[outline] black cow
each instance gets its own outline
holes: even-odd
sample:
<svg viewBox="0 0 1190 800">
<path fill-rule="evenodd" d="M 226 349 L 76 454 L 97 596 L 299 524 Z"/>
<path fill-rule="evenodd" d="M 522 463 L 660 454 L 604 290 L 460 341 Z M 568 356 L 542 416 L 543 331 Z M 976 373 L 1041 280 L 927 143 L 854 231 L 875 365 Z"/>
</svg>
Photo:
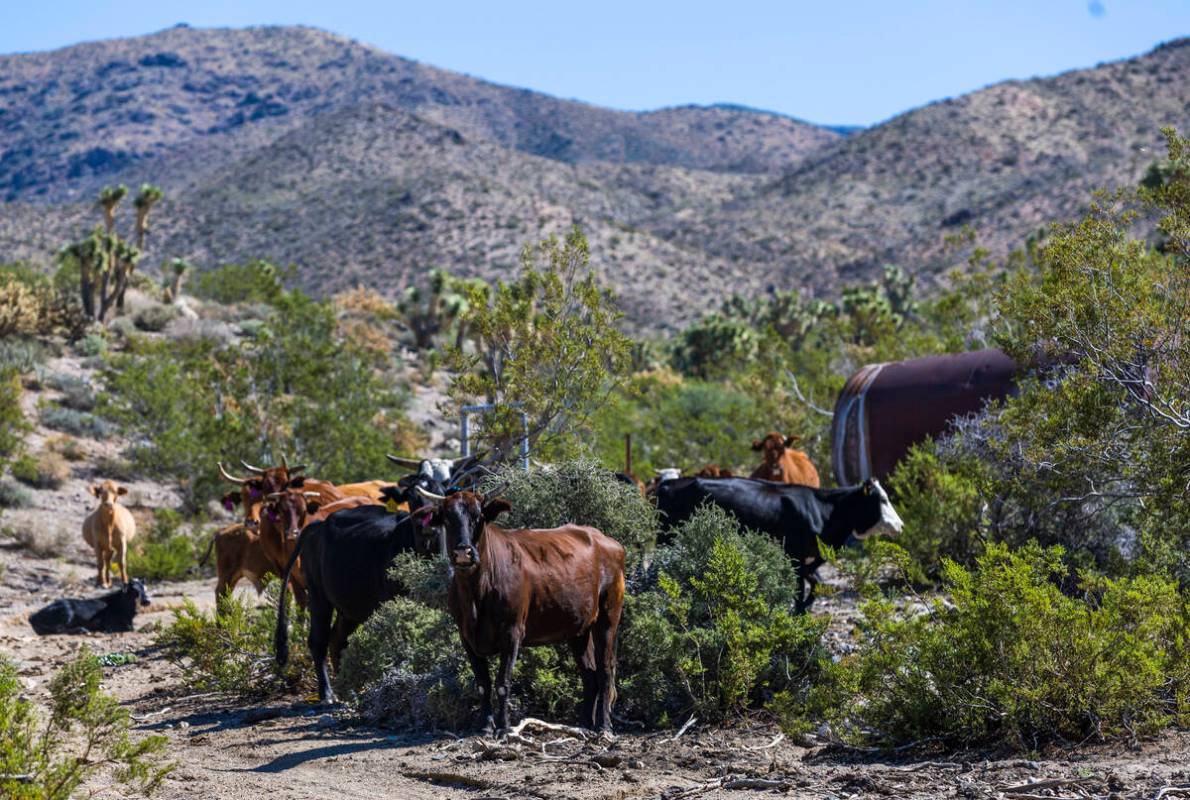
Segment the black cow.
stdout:
<svg viewBox="0 0 1190 800">
<path fill-rule="evenodd" d="M 733 513 L 743 526 L 767 533 L 781 542 L 786 553 L 798 566 L 798 614 L 806 611 L 813 601 L 817 569 L 823 562 L 818 545 L 819 538 L 831 547 L 841 547 L 852 534 L 861 539 L 880 532 L 899 533 L 904 525 L 878 481 L 871 479 L 858 486 L 827 490 L 760 480 L 737 478 L 708 479 L 695 477 L 664 481 L 657 488 L 657 505 L 665 523 L 672 527 L 690 518 L 701 504 L 711 502 Z"/>
<path fill-rule="evenodd" d="M 328 650 L 336 669 L 348 636 L 384 602 L 396 596 L 402 588 L 387 575 L 392 562 L 399 553 L 417 551 L 428 553 L 438 545 L 437 540 L 419 535 L 421 522 L 433 511 L 416 492 L 387 496 L 396 502 L 406 498 L 414 509 L 413 514 L 389 511 L 385 506 L 363 506 L 338 512 L 304 527 L 284 573 L 275 636 L 275 656 L 282 667 L 288 660 L 288 639 L 285 588 L 299 554 L 307 587 L 310 628 L 308 643 L 315 666 L 320 700 L 328 705 L 334 702 L 326 662 Z M 412 485 L 442 492 L 441 485 L 424 476 L 416 476 Z"/>
<path fill-rule="evenodd" d="M 133 579 L 118 590 L 93 599 L 60 599 L 52 602 L 31 615 L 30 623 L 37 634 L 42 635 L 69 633 L 101 632 L 108 633 L 133 631 L 133 620 L 139 607 L 150 604 L 149 595 L 140 579 Z"/>
</svg>

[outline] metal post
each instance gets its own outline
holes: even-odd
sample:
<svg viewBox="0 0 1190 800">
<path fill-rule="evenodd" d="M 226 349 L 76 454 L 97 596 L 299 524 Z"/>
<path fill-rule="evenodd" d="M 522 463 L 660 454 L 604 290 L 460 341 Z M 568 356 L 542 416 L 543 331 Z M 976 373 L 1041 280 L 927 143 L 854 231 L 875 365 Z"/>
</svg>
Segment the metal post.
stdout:
<svg viewBox="0 0 1190 800">
<path fill-rule="evenodd" d="M 460 415 L 460 428 L 461 450 L 461 456 L 466 457 L 470 455 L 469 432 L 469 421 L 467 412 L 464 409 Z"/>
<path fill-rule="evenodd" d="M 467 405 L 460 407 L 460 424 L 461 456 L 465 457 L 471 454 L 470 449 L 470 438 L 469 415 L 473 413 L 487 413 L 498 407 L 494 404 L 486 403 L 485 404 Z M 528 416 L 526 412 L 520 411 L 523 432 L 520 447 L 520 456 L 524 471 L 529 471 Z M 506 404 L 511 408 L 523 408 L 523 402 Z"/>
</svg>

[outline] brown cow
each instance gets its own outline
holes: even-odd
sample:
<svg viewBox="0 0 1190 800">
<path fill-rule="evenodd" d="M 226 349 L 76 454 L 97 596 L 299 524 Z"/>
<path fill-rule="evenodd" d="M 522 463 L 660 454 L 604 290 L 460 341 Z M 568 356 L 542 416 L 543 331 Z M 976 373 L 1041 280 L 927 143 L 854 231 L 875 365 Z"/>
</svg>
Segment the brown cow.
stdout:
<svg viewBox="0 0 1190 800">
<path fill-rule="evenodd" d="M 731 470 L 725 468 L 721 468 L 717 463 L 708 463 L 701 468 L 694 476 L 704 478 L 729 478 L 734 476 Z"/>
<path fill-rule="evenodd" d="M 785 437 L 776 432 L 771 432 L 762 439 L 753 441 L 752 450 L 763 452 L 763 460 L 751 474 L 749 478 L 767 480 L 775 482 L 808 486 L 814 488 L 819 488 L 821 484 L 817 470 L 803 451 L 791 449 L 800 439 L 796 436 Z"/>
<path fill-rule="evenodd" d="M 429 524 L 442 531 L 454 571 L 449 590 L 449 606 L 479 685 L 487 728 L 507 730 L 512 672 L 521 647 L 568 642 L 576 659 L 583 683 L 582 725 L 610 733 L 615 692 L 616 638 L 624 595 L 625 549 L 597 529 L 572 524 L 549 530 L 506 530 L 492 523 L 497 516 L 511 507 L 506 500 L 463 491 L 444 497 L 419 490 L 425 497 L 441 501 L 429 518 Z M 488 656 L 501 656 L 497 679 L 498 712 L 493 716 Z"/>
<path fill-rule="evenodd" d="M 242 521 L 223 527 L 215 533 L 205 555 L 200 563 L 205 563 L 212 549 L 214 549 L 217 581 L 215 590 L 217 606 L 222 603 L 226 595 L 230 593 L 241 579 L 247 579 L 253 586 L 258 594 L 263 591 L 263 578 L 268 575 L 280 575 L 264 553 L 257 533 L 247 528 Z"/>
<path fill-rule="evenodd" d="M 97 584 L 105 588 L 111 588 L 111 563 L 114 559 L 119 566 L 121 579 L 124 584 L 128 583 L 126 562 L 127 546 L 136 534 L 135 521 L 130 511 L 118 502 L 119 497 L 127 494 L 128 489 L 106 479 L 103 483 L 89 487 L 89 492 L 100 501 L 99 506 L 84 519 L 82 530 L 84 541 L 94 550 L 97 562 Z"/>
<path fill-rule="evenodd" d="M 384 490 L 396 488 L 398 483 L 374 480 L 349 484 L 337 484 L 336 489 L 343 495 L 347 497 L 366 497 L 380 503 L 384 503 Z"/>
</svg>

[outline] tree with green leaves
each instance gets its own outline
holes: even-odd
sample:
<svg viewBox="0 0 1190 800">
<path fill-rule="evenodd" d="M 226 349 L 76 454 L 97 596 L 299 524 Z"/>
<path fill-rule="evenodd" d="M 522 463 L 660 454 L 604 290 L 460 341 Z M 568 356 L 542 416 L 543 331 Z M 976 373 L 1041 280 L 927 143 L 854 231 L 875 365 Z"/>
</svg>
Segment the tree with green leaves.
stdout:
<svg viewBox="0 0 1190 800">
<path fill-rule="evenodd" d="M 587 240 L 576 226 L 562 241 L 554 237 L 524 248 L 521 259 L 522 275 L 511 283 L 498 282 L 489 292 L 475 286 L 468 286 L 468 309 L 463 318 L 468 327 L 466 346 L 452 348 L 447 358 L 456 375 L 449 391 L 451 399 L 461 405 L 481 400 L 497 405 L 497 411 L 485 418 L 484 429 L 489 442 L 510 452 L 513 441 L 521 436 L 520 410 L 528 416 L 528 437 L 533 446 L 550 453 L 575 445 L 577 430 L 623 381 L 631 356 L 631 341 L 615 326 L 620 316 L 611 294 L 600 286 L 590 265 Z"/>
<path fill-rule="evenodd" d="M 437 268 L 429 271 L 424 284 L 409 286 L 397 304 L 397 310 L 403 324 L 413 335 L 415 348 L 422 351 L 431 349 L 438 338 L 455 327 L 454 347 L 461 347 L 467 336 L 467 315 L 472 295 L 478 298 L 486 296 L 487 284 L 477 279 L 463 279 L 453 276 L 445 270 Z"/>
</svg>

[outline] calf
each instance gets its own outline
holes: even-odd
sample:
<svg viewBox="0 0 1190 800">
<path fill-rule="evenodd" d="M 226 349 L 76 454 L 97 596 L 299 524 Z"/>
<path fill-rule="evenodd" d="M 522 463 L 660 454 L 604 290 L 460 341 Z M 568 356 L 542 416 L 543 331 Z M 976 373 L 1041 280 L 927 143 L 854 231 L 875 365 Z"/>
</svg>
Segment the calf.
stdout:
<svg viewBox="0 0 1190 800">
<path fill-rule="evenodd" d="M 800 439 L 795 436 L 785 437 L 776 432 L 771 432 L 762 439 L 753 441 L 752 449 L 763 453 L 763 459 L 749 477 L 753 479 L 769 480 L 781 483 L 802 485 L 817 488 L 821 485 L 817 470 L 804 452 L 792 448 Z"/>
<path fill-rule="evenodd" d="M 899 533 L 904 525 L 878 481 L 870 480 L 859 486 L 830 490 L 741 478 L 684 478 L 660 484 L 657 493 L 658 508 L 665 523 L 672 527 L 688 520 L 703 503 L 710 502 L 732 512 L 743 526 L 767 533 L 782 543 L 785 553 L 796 562 L 798 570 L 798 597 L 796 611 L 801 614 L 813 603 L 817 569 L 823 563 L 818 544 L 819 539 L 832 547 L 841 547 L 852 534 L 861 539 L 880 532 Z"/>
<path fill-rule="evenodd" d="M 133 631 L 133 621 L 139 606 L 147 606 L 151 600 L 140 579 L 133 579 L 118 590 L 94 599 L 59 599 L 42 608 L 30 616 L 30 622 L 37 635 L 72 633 L 99 632 L 107 633 Z"/>
<path fill-rule="evenodd" d="M 511 506 L 506 500 L 464 491 L 443 498 L 428 520 L 431 528 L 442 531 L 444 549 L 449 549 L 453 572 L 447 601 L 479 685 L 487 729 L 507 730 L 512 672 L 521 647 L 569 643 L 583 682 L 581 725 L 610 733 L 615 692 L 616 640 L 624 596 L 625 550 L 620 544 L 596 529 L 572 524 L 553 529 L 505 530 L 492 522 Z M 497 677 L 498 709 L 493 717 L 488 657 L 500 655 Z"/>
<path fill-rule="evenodd" d="M 128 584 L 128 577 L 126 563 L 127 547 L 136 534 L 136 523 L 129 510 L 117 501 L 119 497 L 127 494 L 128 489 L 108 480 L 89 488 L 89 492 L 99 500 L 99 506 L 85 518 L 82 528 L 83 539 L 94 551 L 97 563 L 97 585 L 106 588 L 111 588 L 111 561 L 118 563 L 122 582 Z"/>
<path fill-rule="evenodd" d="M 221 605 L 226 597 L 241 579 L 249 580 L 259 595 L 263 589 L 263 578 L 269 575 L 279 575 L 261 547 L 258 534 L 248 528 L 240 521 L 217 531 L 200 563 L 205 564 L 213 549 L 215 556 L 216 573 L 217 579 L 215 591 L 217 608 Z"/>
</svg>

